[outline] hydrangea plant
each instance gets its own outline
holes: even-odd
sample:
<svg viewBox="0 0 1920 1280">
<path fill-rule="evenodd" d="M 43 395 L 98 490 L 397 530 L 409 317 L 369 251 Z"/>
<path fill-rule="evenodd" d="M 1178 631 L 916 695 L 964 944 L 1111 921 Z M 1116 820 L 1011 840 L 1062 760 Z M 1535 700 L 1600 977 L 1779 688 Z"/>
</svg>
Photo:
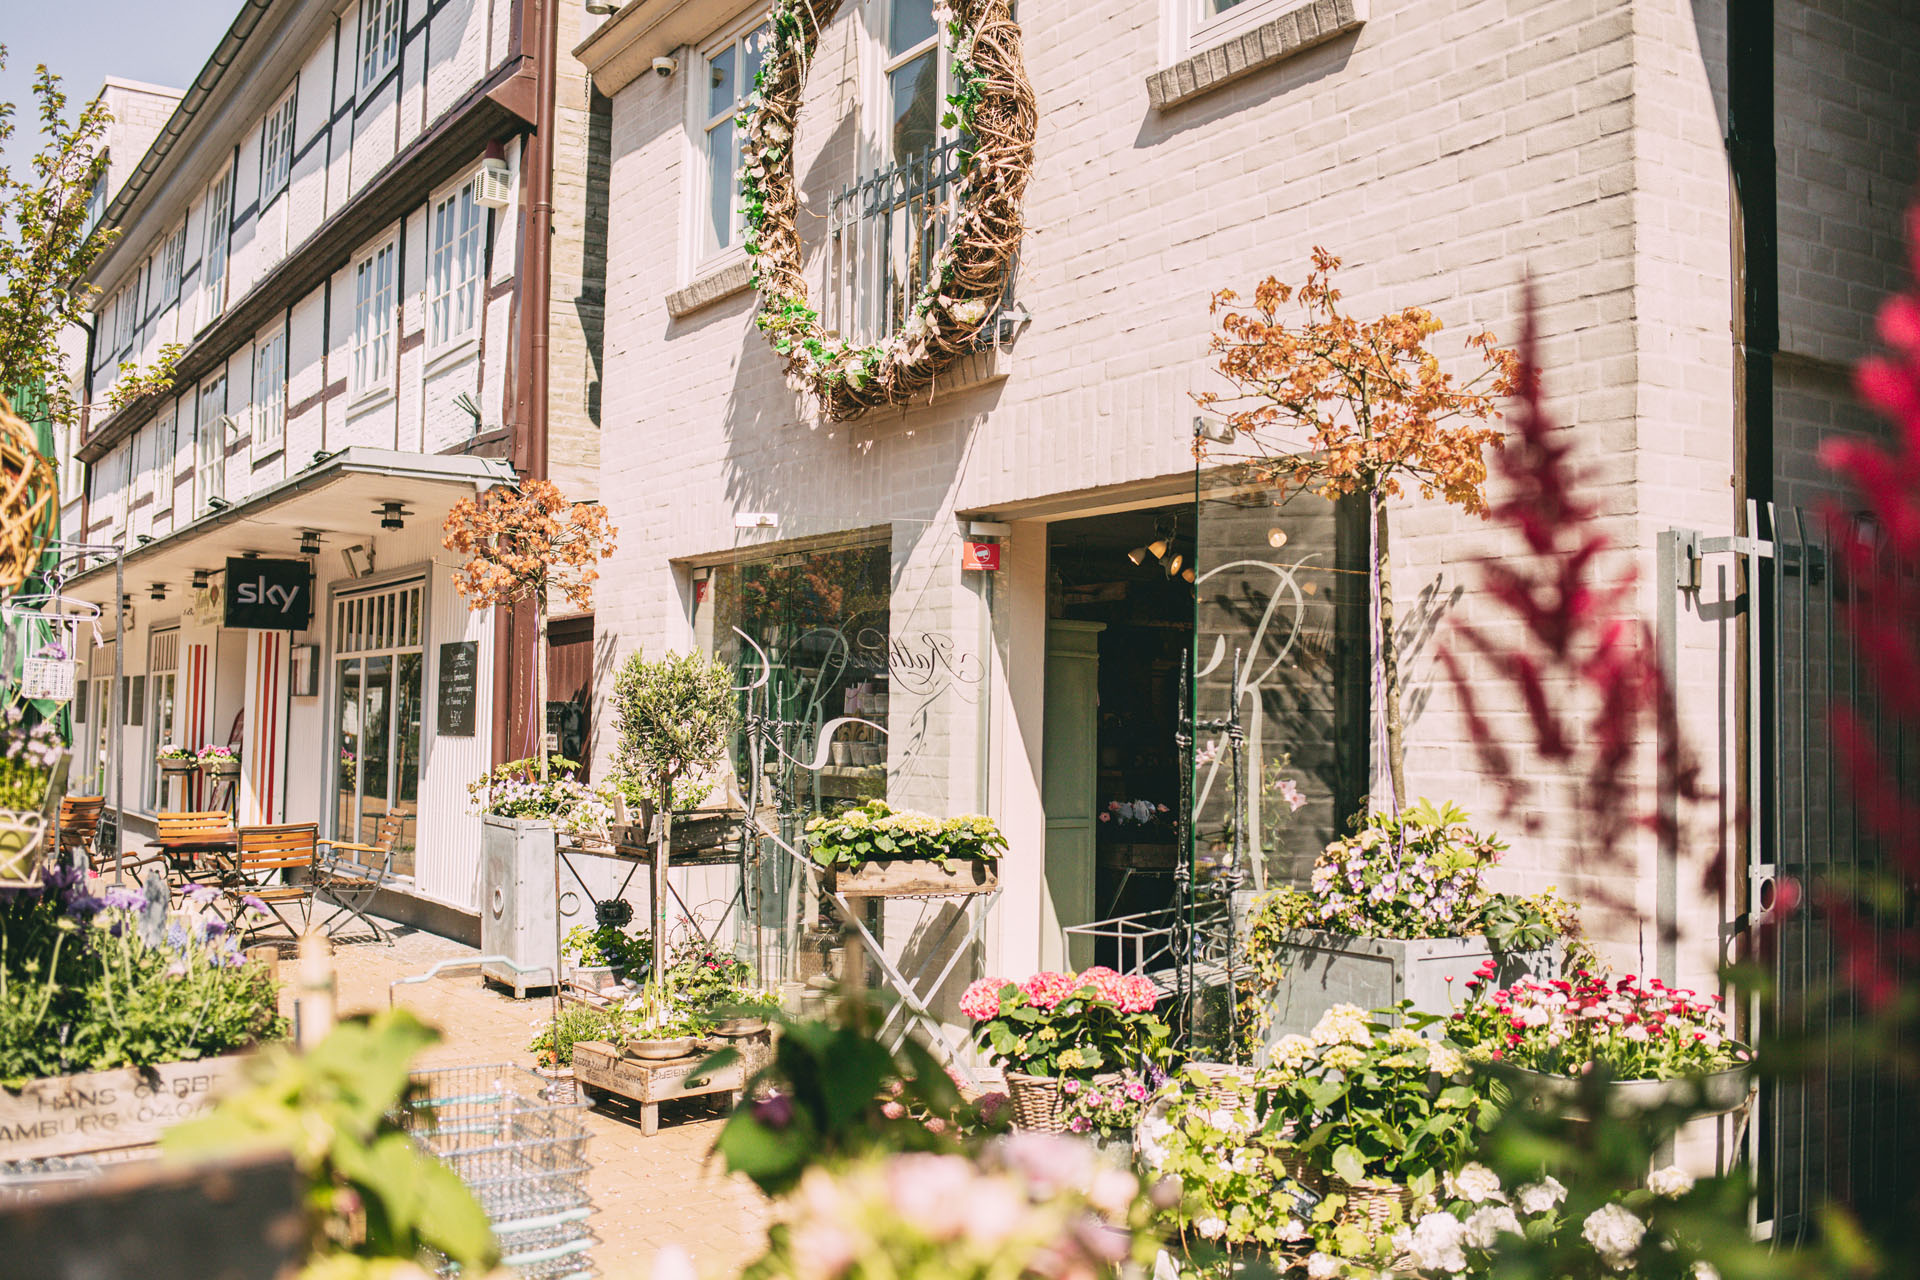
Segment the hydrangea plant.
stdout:
<svg viewBox="0 0 1920 1280">
<path fill-rule="evenodd" d="M 1038 1076 L 1089 1078 L 1096 1073 L 1138 1069 L 1164 1061 L 1170 1032 L 1166 1024 L 1152 1014 L 1158 994 L 1150 978 L 1122 975 L 1109 968 L 1094 967 L 1077 975 L 1050 971 L 1039 972 L 1018 985 L 993 976 L 975 981 L 963 993 L 959 1007 L 973 1022 L 975 1039 L 994 1062 L 1008 1069 Z"/>
</svg>

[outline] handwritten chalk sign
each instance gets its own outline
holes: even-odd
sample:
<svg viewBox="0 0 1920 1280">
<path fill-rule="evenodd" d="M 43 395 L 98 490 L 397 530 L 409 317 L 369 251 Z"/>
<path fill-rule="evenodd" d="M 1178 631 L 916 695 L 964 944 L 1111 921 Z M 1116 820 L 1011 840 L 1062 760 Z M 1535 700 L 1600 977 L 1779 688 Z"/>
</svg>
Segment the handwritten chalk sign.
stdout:
<svg viewBox="0 0 1920 1280">
<path fill-rule="evenodd" d="M 474 737 L 476 732 L 477 641 L 454 641 L 439 645 L 437 733 L 457 737 Z"/>
<path fill-rule="evenodd" d="M 165 1064 L 149 1069 L 130 1068 L 29 1081 L 18 1094 L 0 1089 L 0 1162 L 116 1150 L 153 1144 L 166 1128 L 204 1112 L 240 1078 L 244 1055 L 230 1055 L 200 1061 Z"/>
</svg>

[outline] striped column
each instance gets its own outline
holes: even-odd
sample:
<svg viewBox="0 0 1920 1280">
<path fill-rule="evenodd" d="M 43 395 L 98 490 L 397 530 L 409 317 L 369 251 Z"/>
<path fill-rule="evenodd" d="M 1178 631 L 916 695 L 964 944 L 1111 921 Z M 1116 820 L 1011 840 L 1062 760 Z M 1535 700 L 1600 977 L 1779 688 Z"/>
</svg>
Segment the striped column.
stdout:
<svg viewBox="0 0 1920 1280">
<path fill-rule="evenodd" d="M 211 716 L 212 646 L 204 643 L 186 644 L 181 666 L 182 691 L 179 706 L 179 742 L 195 750 L 208 744 L 208 727 Z M 190 809 L 199 810 L 205 807 L 205 780 L 195 772 L 186 779 L 186 804 Z"/>
<path fill-rule="evenodd" d="M 287 673 L 290 656 L 290 633 L 278 631 L 254 631 L 248 633 L 245 703 L 242 721 L 242 755 L 239 821 L 244 825 L 274 824 L 284 820 L 287 693 Z"/>
</svg>

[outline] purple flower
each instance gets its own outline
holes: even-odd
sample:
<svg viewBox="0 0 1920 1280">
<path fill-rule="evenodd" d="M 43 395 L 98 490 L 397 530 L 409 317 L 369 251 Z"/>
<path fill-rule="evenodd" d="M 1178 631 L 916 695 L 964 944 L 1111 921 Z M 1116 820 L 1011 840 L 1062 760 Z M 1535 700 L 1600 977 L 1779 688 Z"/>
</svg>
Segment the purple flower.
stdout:
<svg viewBox="0 0 1920 1280">
<path fill-rule="evenodd" d="M 756 1121 L 769 1128 L 776 1130 L 784 1130 L 791 1124 L 794 1116 L 794 1105 L 791 1097 L 785 1094 L 776 1093 L 752 1103 L 751 1114 Z"/>
<path fill-rule="evenodd" d="M 218 898 L 218 891 L 209 886 L 201 884 L 193 884 L 185 889 L 184 896 L 197 905 L 209 905 Z"/>
</svg>

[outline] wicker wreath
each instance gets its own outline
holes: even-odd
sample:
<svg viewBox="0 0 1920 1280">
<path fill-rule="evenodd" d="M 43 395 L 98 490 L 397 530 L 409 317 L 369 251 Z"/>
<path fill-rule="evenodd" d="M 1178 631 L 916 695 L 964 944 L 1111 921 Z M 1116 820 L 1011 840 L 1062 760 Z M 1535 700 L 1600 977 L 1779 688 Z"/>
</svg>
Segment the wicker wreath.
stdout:
<svg viewBox="0 0 1920 1280">
<path fill-rule="evenodd" d="M 842 0 L 779 0 L 771 14 L 772 35 L 757 87 L 738 122 L 745 130 L 742 189 L 749 255 L 762 304 L 756 323 L 785 361 L 789 384 L 816 395 L 829 419 L 847 420 L 875 407 L 908 401 L 931 390 L 936 377 L 975 346 L 1005 289 L 1022 236 L 1021 201 L 1032 167 L 1037 115 L 1032 88 L 1024 72 L 1019 29 L 1010 14 L 1011 0 L 952 0 L 952 8 L 935 7 L 953 55 L 953 91 L 946 123 L 968 139 L 952 233 L 931 262 L 926 286 L 900 328 L 880 343 L 860 347 L 825 331 L 803 281 L 792 146 L 807 73 L 823 26 L 833 18 Z"/>
<path fill-rule="evenodd" d="M 0 397 L 0 592 L 12 592 L 35 570 L 46 547 L 52 524 L 50 514 L 57 506 L 56 479 L 52 465 L 40 451 L 34 430 L 14 414 L 5 399 Z"/>
</svg>

